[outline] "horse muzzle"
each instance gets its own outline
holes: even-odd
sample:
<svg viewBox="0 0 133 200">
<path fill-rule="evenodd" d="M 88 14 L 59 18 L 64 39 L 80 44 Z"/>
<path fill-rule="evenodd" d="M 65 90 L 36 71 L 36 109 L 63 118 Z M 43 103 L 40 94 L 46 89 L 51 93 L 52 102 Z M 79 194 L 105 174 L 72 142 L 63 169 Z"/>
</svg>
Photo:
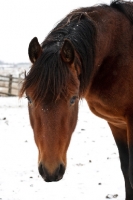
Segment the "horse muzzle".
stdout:
<svg viewBox="0 0 133 200">
<path fill-rule="evenodd" d="M 41 163 L 40 162 L 38 169 L 40 174 L 44 180 L 44 181 L 49 182 L 53 182 L 58 181 L 62 179 L 65 172 L 65 166 L 62 164 L 61 163 L 53 173 L 49 173 L 48 169 L 46 169 L 44 165 Z"/>
</svg>

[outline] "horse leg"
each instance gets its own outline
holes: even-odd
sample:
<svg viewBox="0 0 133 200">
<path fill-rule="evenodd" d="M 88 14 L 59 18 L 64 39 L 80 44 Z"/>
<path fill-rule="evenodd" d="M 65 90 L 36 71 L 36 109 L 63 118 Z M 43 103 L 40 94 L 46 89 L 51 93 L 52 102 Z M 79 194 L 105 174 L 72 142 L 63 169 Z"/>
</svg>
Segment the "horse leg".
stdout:
<svg viewBox="0 0 133 200">
<path fill-rule="evenodd" d="M 111 129 L 115 140 L 118 148 L 120 158 L 121 166 L 122 171 L 124 176 L 125 182 L 126 196 L 126 200 L 133 200 L 133 190 L 130 183 L 129 176 L 129 154 L 127 138 L 127 130 L 125 129 L 121 129 L 116 127 L 109 123 L 109 125 Z"/>
</svg>

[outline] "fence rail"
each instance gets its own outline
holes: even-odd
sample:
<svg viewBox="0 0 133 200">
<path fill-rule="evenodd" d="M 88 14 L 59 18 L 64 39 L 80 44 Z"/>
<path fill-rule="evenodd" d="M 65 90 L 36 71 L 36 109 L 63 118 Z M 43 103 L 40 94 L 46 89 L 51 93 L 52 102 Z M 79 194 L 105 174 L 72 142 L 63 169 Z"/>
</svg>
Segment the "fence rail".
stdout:
<svg viewBox="0 0 133 200">
<path fill-rule="evenodd" d="M 20 75 L 19 73 L 19 77 L 13 77 L 13 75 L 9 74 L 11 75 L 0 75 L 0 96 L 18 96 L 20 88 L 21 88 L 22 83 L 23 79 L 23 74 L 25 73 L 21 73 Z"/>
</svg>

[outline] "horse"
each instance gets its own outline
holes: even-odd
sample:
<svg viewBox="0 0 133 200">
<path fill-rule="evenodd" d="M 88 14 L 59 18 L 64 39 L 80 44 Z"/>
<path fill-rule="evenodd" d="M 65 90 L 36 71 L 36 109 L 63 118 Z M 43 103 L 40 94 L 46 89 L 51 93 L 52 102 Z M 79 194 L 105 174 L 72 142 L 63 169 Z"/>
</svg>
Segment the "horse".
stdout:
<svg viewBox="0 0 133 200">
<path fill-rule="evenodd" d="M 26 75 L 20 93 L 21 98 L 25 92 L 28 102 L 28 106 L 30 122 L 34 133 L 35 142 L 38 148 L 39 155 L 38 158 L 38 170 L 43 179 L 47 182 L 58 181 L 62 179 L 66 169 L 67 161 L 66 155 L 70 142 L 72 134 L 77 124 L 78 106 L 80 99 L 85 99 L 91 111 L 96 115 L 106 120 L 111 130 L 118 149 L 122 170 L 125 182 L 126 200 L 133 200 L 133 3 L 120 0 L 116 0 L 107 5 L 105 4 L 95 5 L 91 7 L 84 7 L 76 9 L 71 12 L 55 26 L 40 45 L 36 36 L 30 42 L 28 50 L 29 58 L 32 64 L 30 70 Z"/>
</svg>

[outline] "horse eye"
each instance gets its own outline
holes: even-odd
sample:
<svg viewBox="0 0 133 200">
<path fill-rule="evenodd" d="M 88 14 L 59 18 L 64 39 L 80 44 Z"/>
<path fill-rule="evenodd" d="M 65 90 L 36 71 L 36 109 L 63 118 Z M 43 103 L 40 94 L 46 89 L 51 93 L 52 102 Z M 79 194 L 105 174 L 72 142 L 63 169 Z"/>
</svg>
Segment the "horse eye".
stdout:
<svg viewBox="0 0 133 200">
<path fill-rule="evenodd" d="M 78 99 L 78 96 L 73 96 L 70 100 L 70 104 L 73 105 L 75 104 L 76 99 Z"/>
<path fill-rule="evenodd" d="M 26 98 L 27 98 L 29 103 L 31 104 L 32 102 L 30 98 L 28 97 L 30 96 L 26 96 Z"/>
</svg>

